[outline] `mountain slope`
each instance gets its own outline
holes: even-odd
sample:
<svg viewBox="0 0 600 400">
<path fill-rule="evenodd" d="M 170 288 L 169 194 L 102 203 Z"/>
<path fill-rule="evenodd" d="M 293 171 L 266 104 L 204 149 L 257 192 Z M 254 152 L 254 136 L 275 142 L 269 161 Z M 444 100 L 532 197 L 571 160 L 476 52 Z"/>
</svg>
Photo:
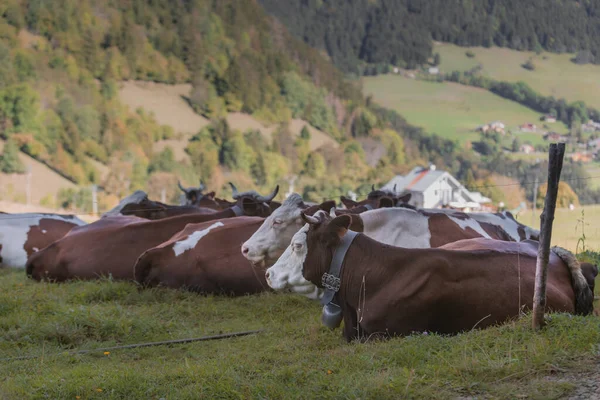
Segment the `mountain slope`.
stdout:
<svg viewBox="0 0 600 400">
<path fill-rule="evenodd" d="M 588 62 L 600 63 L 600 3 L 593 0 L 529 0 L 483 0 L 477 1 L 447 0 L 351 0 L 342 2 L 334 0 L 290 0 L 285 2 L 278 0 L 259 0 L 265 9 L 283 21 L 295 35 L 315 47 L 325 50 L 339 67 L 348 72 L 366 72 L 361 63 L 388 64 L 411 67 L 426 62 L 431 52 L 431 40 L 449 42 L 464 46 L 498 46 L 521 50 L 534 50 L 543 49 L 559 53 L 583 50 L 596 58 L 587 56 Z"/>
</svg>

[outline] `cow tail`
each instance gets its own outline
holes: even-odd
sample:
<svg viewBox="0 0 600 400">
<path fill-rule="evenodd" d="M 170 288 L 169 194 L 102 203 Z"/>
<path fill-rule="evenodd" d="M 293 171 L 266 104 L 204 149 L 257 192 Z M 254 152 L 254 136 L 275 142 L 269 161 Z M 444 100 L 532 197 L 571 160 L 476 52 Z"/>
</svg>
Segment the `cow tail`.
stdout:
<svg viewBox="0 0 600 400">
<path fill-rule="evenodd" d="M 587 315 L 593 313 L 593 307 L 594 295 L 585 278 L 581 269 L 581 265 L 573 253 L 563 248 L 555 246 L 551 250 L 566 263 L 570 271 L 572 284 L 575 296 L 575 315 Z"/>
</svg>

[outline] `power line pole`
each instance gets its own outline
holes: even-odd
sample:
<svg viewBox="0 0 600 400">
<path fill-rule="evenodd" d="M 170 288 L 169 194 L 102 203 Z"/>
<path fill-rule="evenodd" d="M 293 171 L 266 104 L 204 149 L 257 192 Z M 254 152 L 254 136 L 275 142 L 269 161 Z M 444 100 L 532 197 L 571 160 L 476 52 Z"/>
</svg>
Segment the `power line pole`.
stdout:
<svg viewBox="0 0 600 400">
<path fill-rule="evenodd" d="M 538 178 L 536 175 L 534 183 L 533 202 L 533 209 L 532 220 L 531 225 L 533 226 L 535 225 L 536 205 L 537 200 L 538 182 Z"/>
<path fill-rule="evenodd" d="M 92 185 L 92 202 L 93 212 L 92 210 L 93 216 L 97 216 L 98 212 L 97 192 L 97 185 L 93 184 L 95 185 Z"/>
<path fill-rule="evenodd" d="M 166 202 L 166 190 L 164 187 L 161 191 L 161 203 L 165 204 Z"/>
<path fill-rule="evenodd" d="M 28 165 L 27 168 L 26 187 L 26 199 L 27 205 L 31 205 L 31 180 L 32 176 L 31 165 Z"/>
</svg>

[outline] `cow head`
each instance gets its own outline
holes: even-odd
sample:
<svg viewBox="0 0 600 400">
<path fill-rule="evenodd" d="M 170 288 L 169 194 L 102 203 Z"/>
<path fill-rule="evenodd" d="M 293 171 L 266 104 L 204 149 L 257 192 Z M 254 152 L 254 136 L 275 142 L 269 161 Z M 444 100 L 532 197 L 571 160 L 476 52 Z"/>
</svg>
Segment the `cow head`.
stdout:
<svg viewBox="0 0 600 400">
<path fill-rule="evenodd" d="M 203 193 L 206 187 L 202 180 L 200 180 L 200 186 L 196 188 L 192 187 L 184 188 L 178 180 L 178 187 L 183 193 L 180 201 L 180 205 L 187 205 L 217 209 L 221 209 L 220 205 L 214 200 L 215 192 Z"/>
<path fill-rule="evenodd" d="M 292 237 L 304 224 L 301 218 L 301 214 L 303 211 L 310 216 L 318 210 L 328 210 L 335 206 L 335 201 L 327 201 L 319 205 L 309 207 L 304 203 L 302 198 L 299 194 L 293 193 L 267 218 L 261 226 L 241 247 L 242 254 L 250 261 L 254 264 L 265 264 L 269 265 L 275 261 L 284 251 L 289 244 Z"/>
<path fill-rule="evenodd" d="M 372 191 L 367 195 L 367 199 L 357 202 L 350 199 L 344 196 L 339 197 L 341 201 L 347 209 L 350 209 L 361 206 L 369 205 L 374 209 L 378 208 L 391 207 L 408 206 L 411 197 L 411 193 L 405 193 L 398 195 L 396 192 L 396 184 L 393 189 L 394 190 L 377 189 L 372 184 Z M 390 199 L 388 200 L 383 199 Z"/>
<path fill-rule="evenodd" d="M 232 196 L 235 201 L 235 206 L 239 207 L 243 212 L 244 215 L 248 216 L 267 217 L 271 215 L 271 209 L 270 204 L 277 194 L 279 190 L 279 186 L 278 184 L 271 194 L 267 196 L 263 196 L 254 191 L 242 192 L 241 194 L 231 182 L 229 183 L 232 188 Z"/>
<path fill-rule="evenodd" d="M 318 211 L 313 217 L 302 213 L 301 217 L 306 223 L 293 237 L 289 246 L 273 266 L 267 269 L 265 276 L 269 286 L 276 290 L 288 289 L 314 299 L 318 298 L 322 295 L 321 280 L 324 273 L 328 271 L 335 249 L 339 244 L 341 239 L 348 230 L 351 223 L 351 218 L 348 214 L 332 218 L 325 211 Z"/>
</svg>

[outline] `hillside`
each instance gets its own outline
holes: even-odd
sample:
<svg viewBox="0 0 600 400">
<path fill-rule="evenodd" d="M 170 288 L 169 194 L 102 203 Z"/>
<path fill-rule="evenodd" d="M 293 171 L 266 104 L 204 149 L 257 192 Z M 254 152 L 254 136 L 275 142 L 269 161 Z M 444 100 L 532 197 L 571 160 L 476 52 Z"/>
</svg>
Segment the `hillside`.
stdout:
<svg viewBox="0 0 600 400">
<path fill-rule="evenodd" d="M 31 196 L 31 204 L 37 204 L 44 203 L 51 207 L 55 206 L 55 197 L 61 189 L 72 189 L 77 186 L 73 183 L 38 161 L 23 153 L 19 153 L 19 158 L 23 165 L 30 170 L 31 174 L 30 182 Z M 24 175 L 0 173 L 0 200 L 26 202 L 27 200 L 27 180 Z M 4 141 L 0 140 L 0 154 L 4 147 Z"/>
<path fill-rule="evenodd" d="M 523 81 L 539 93 L 557 98 L 565 98 L 568 102 L 583 101 L 590 107 L 600 109 L 600 66 L 594 65 L 577 65 L 571 61 L 576 54 L 555 54 L 546 52 L 539 54 L 532 52 L 511 50 L 506 48 L 461 47 L 446 43 L 437 42 L 434 47 L 434 52 L 439 53 L 441 61 L 440 70 L 447 73 L 455 70 L 460 71 L 466 71 L 480 65 L 484 68 L 479 73 L 501 81 L 515 82 Z M 536 69 L 532 71 L 522 67 L 531 58 Z M 471 57 L 466 56 L 467 50 L 475 56 Z"/>
<path fill-rule="evenodd" d="M 526 123 L 537 123 L 541 115 L 515 102 L 503 98 L 483 89 L 466 86 L 450 82 L 439 83 L 422 81 L 392 74 L 363 78 L 364 92 L 373 96 L 375 101 L 385 107 L 396 110 L 407 118 L 410 123 L 424 128 L 428 131 L 449 139 L 458 140 L 462 143 L 479 140 L 481 134 L 475 131 L 478 126 L 495 121 L 501 121 L 518 137 L 524 142 L 529 142 L 534 145 L 544 143 L 541 134 L 516 132 L 519 125 Z M 552 128 L 558 131 L 567 131 L 566 125 L 557 122 Z"/>
<path fill-rule="evenodd" d="M 432 49 L 432 40 L 454 43 L 461 46 L 496 46 L 529 51 L 545 50 L 558 53 L 582 51 L 584 61 L 600 63 L 600 4 L 594 1 L 560 0 L 555 1 L 533 0 L 525 2 L 518 0 L 487 0 L 475 1 L 453 0 L 430 0 L 424 1 L 402 0 L 355 0 L 343 2 L 332 0 L 309 1 L 301 0 L 259 0 L 267 11 L 282 20 L 292 33 L 312 46 L 326 51 L 336 65 L 348 72 L 369 74 L 384 70 L 389 64 L 409 68 L 426 63 Z"/>
<path fill-rule="evenodd" d="M 399 162 L 387 162 L 385 172 L 373 173 L 356 138 L 370 136 L 378 143 L 386 140 L 377 132 L 389 124 L 377 117 L 367 125 L 361 122 L 369 115 L 365 100 L 356 86 L 345 81 L 341 73 L 315 50 L 293 38 L 279 22 L 267 16 L 256 2 L 212 1 L 202 0 L 192 3 L 173 3 L 165 7 L 142 0 L 117 6 L 111 3 L 47 1 L 32 9 L 25 1 L 15 0 L 0 7 L 0 99 L 0 137 L 15 143 L 21 151 L 55 168 L 81 186 L 100 184 L 109 198 L 121 197 L 136 189 L 146 189 L 154 197 L 167 187 L 169 199 L 177 198 L 176 179 L 192 183 L 205 176 L 217 191 L 225 187 L 228 179 L 236 179 L 262 191 L 286 182 L 289 175 L 298 175 L 297 188 L 309 185 L 315 196 L 329 183 L 334 183 L 339 194 L 373 180 L 372 175 L 384 179 L 398 169 Z M 404 125 L 386 134 L 402 137 Z M 326 175 L 328 183 L 321 179 L 332 166 L 335 171 Z M 395 151 L 386 157 L 397 159 Z"/>
<path fill-rule="evenodd" d="M 164 150 L 167 146 L 171 147 L 177 160 L 190 162 L 189 156 L 185 151 L 189 140 L 192 136 L 211 123 L 207 119 L 196 113 L 186 100 L 193 87 L 189 84 L 171 85 L 167 84 L 141 81 L 135 82 L 129 81 L 120 83 L 119 94 L 121 102 L 133 109 L 141 108 L 153 114 L 159 124 L 170 126 L 177 132 L 181 133 L 178 138 L 155 141 L 154 146 L 154 151 L 159 152 Z M 250 130 L 260 131 L 268 143 L 272 143 L 274 131 L 278 128 L 274 125 L 262 123 L 251 115 L 239 112 L 231 112 L 226 115 L 225 119 L 231 129 L 243 132 Z M 289 129 L 294 136 L 299 136 L 303 127 L 307 127 L 311 135 L 309 146 L 311 151 L 317 150 L 327 144 L 338 148 L 338 143 L 325 133 L 313 127 L 307 122 L 300 119 L 290 119 L 289 124 Z"/>
</svg>

